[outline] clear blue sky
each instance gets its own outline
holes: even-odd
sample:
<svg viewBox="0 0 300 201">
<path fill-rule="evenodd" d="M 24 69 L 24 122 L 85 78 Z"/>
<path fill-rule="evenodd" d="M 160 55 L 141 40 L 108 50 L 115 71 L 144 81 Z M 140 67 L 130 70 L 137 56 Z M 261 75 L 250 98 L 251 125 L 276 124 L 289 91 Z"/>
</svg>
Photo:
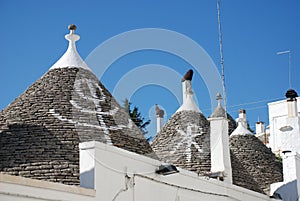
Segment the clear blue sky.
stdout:
<svg viewBox="0 0 300 201">
<path fill-rule="evenodd" d="M 78 50 L 84 60 L 99 44 L 114 36 L 130 30 L 146 28 L 160 28 L 175 31 L 188 37 L 200 45 L 210 56 L 220 72 L 217 14 L 216 0 L 196 0 L 190 1 L 168 0 L 162 1 L 158 0 L 148 1 L 135 0 L 117 1 L 49 1 L 29 0 L 25 1 L 1 0 L 0 5 L 0 48 L 1 68 L 0 91 L 1 95 L 0 104 L 0 109 L 4 108 L 46 72 L 64 52 L 67 46 L 64 36 L 67 32 L 67 25 L 73 23 L 77 25 L 77 33 L 82 37 L 77 46 Z M 221 0 L 221 11 L 227 94 L 228 111 L 236 119 L 238 109 L 246 108 L 250 125 L 254 126 L 257 119 L 268 122 L 267 105 L 268 100 L 284 98 L 284 94 L 289 87 L 288 80 L 288 55 L 277 55 L 276 52 L 290 49 L 292 53 L 291 61 L 292 73 L 292 86 L 300 94 L 300 85 L 299 81 L 300 71 L 300 2 L 296 0 L 237 0 L 227 1 Z M 174 55 L 159 51 L 148 50 L 132 53 L 124 56 L 112 64 L 101 78 L 102 82 L 111 92 L 124 74 L 137 67 L 148 64 L 158 64 L 166 66 L 183 75 L 192 66 Z M 167 119 L 176 111 L 179 106 L 172 92 L 156 85 L 149 85 L 136 90 L 130 101 L 139 107 L 144 117 L 149 118 L 149 112 L 156 102 L 166 108 Z M 208 90 L 200 76 L 196 74 L 193 80 L 194 89 L 201 109 L 207 117 L 211 112 L 210 100 Z M 153 133 L 154 127 L 148 129 Z"/>
</svg>

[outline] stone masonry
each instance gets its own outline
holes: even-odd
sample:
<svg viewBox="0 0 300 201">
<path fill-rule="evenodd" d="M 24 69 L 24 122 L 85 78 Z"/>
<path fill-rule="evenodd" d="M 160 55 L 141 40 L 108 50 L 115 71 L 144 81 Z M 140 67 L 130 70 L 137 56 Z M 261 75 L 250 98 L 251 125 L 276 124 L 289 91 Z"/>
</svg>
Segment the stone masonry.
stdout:
<svg viewBox="0 0 300 201">
<path fill-rule="evenodd" d="M 233 183 L 252 190 L 259 192 L 263 192 L 268 195 L 270 190 L 270 184 L 282 181 L 282 163 L 277 160 L 275 156 L 270 149 L 265 146 L 258 138 L 251 134 L 244 135 L 238 135 L 230 136 L 230 146 L 233 168 Z M 253 181 L 251 183 L 248 177 L 241 176 L 241 170 L 243 175 L 247 174 L 250 175 Z M 238 169 L 234 168 L 234 162 L 240 163 L 241 167 Z"/>
<path fill-rule="evenodd" d="M 81 68 L 63 68 L 49 70 L 45 75 L 28 88 L 27 90 L 0 113 L 0 172 L 10 174 L 73 185 L 79 185 L 79 143 L 87 141 L 94 140 L 109 144 L 140 154 L 156 158 L 150 146 L 146 141 L 140 131 L 107 90 L 89 70 L 85 70 Z"/>
<path fill-rule="evenodd" d="M 203 175 L 210 171 L 211 162 L 210 161 L 210 144 L 209 127 L 209 123 L 202 113 L 191 111 L 181 111 L 176 113 L 171 117 L 167 123 L 157 135 L 154 139 L 151 145 L 152 148 L 160 159 L 166 162 L 171 163 L 179 167 L 192 171 L 196 172 L 201 175 Z M 195 130 L 191 133 L 187 132 L 190 125 Z"/>
</svg>

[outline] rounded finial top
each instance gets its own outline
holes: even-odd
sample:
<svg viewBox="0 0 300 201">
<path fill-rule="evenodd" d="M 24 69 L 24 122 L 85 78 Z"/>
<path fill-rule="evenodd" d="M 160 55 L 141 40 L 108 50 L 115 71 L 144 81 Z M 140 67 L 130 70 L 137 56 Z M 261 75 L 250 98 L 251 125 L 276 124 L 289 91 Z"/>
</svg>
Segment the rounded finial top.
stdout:
<svg viewBox="0 0 300 201">
<path fill-rule="evenodd" d="M 216 100 L 220 101 L 221 99 L 222 101 L 222 97 L 220 93 L 218 92 L 216 96 Z"/>
<path fill-rule="evenodd" d="M 162 118 L 164 117 L 164 110 L 160 109 L 158 105 L 156 104 L 155 103 L 155 108 L 157 117 Z"/>
<path fill-rule="evenodd" d="M 77 27 L 75 26 L 77 25 L 71 24 L 68 26 L 69 31 L 70 30 L 76 30 Z"/>
</svg>

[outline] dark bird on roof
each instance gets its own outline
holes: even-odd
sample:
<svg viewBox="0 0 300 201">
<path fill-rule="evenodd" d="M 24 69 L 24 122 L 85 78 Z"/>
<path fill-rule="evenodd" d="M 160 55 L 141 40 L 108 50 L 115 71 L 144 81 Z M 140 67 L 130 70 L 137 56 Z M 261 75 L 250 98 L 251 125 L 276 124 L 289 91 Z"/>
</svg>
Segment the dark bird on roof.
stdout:
<svg viewBox="0 0 300 201">
<path fill-rule="evenodd" d="M 193 70 L 191 69 L 189 70 L 188 70 L 184 76 L 181 81 L 184 82 L 184 81 L 189 80 L 191 81 L 193 76 Z"/>
<path fill-rule="evenodd" d="M 160 109 L 157 104 L 155 104 L 155 108 L 157 117 L 162 118 L 164 117 L 164 110 Z"/>
</svg>

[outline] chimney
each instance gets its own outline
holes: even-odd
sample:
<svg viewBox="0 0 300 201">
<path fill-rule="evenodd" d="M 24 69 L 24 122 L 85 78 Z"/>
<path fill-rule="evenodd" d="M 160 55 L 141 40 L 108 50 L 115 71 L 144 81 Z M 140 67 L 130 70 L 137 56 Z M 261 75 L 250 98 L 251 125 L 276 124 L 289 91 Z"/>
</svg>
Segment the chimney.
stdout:
<svg viewBox="0 0 300 201">
<path fill-rule="evenodd" d="M 256 134 L 260 134 L 265 133 L 265 123 L 261 121 L 257 122 L 256 123 Z"/>
<path fill-rule="evenodd" d="M 210 137 L 211 159 L 211 170 L 212 174 L 211 177 L 221 178 L 220 179 L 227 183 L 232 183 L 232 172 L 230 155 L 229 144 L 228 125 L 228 121 L 225 116 L 225 112 L 221 105 L 222 96 L 219 93 L 217 96 L 218 103 L 217 107 L 209 119 L 210 125 Z"/>
<path fill-rule="evenodd" d="M 290 118 L 297 117 L 298 113 L 297 108 L 297 99 L 298 95 L 296 91 L 292 89 L 290 89 L 286 92 L 285 96 L 286 94 L 287 101 L 288 117 Z"/>
<path fill-rule="evenodd" d="M 157 133 L 160 132 L 161 129 L 164 125 L 164 110 L 160 109 L 158 105 L 156 103 L 155 107 L 157 120 Z"/>
<path fill-rule="evenodd" d="M 300 153 L 300 145 L 299 141 L 300 135 L 300 116 L 298 116 L 297 103 L 297 98 L 298 96 L 296 91 L 292 89 L 289 89 L 286 93 L 288 114 L 287 115 L 286 122 L 285 126 L 284 123 L 279 129 L 281 132 L 280 139 L 281 137 L 280 144 L 280 145 L 282 152 L 290 151 L 292 152 L 296 152 Z"/>
<path fill-rule="evenodd" d="M 239 112 L 239 116 L 237 120 L 237 122 L 240 122 L 246 129 L 247 127 L 247 123 L 246 114 L 246 110 L 244 109 L 240 109 Z"/>
</svg>

